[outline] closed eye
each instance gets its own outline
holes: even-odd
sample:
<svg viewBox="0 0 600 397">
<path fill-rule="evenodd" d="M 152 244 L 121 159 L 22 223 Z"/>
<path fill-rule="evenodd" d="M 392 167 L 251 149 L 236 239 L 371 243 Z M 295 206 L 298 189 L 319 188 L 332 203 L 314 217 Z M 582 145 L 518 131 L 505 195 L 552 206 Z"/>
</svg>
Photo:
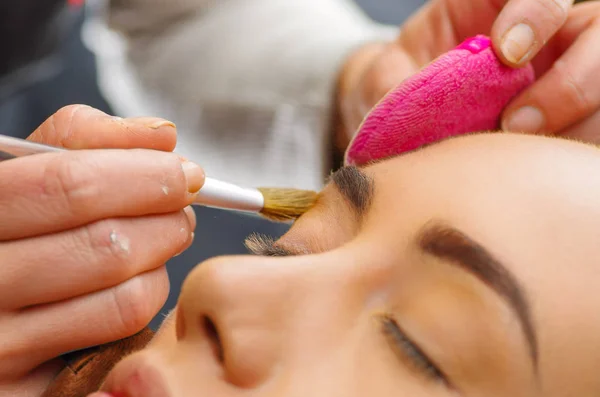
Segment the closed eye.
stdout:
<svg viewBox="0 0 600 397">
<path fill-rule="evenodd" d="M 406 334 L 400 327 L 395 319 L 387 315 L 382 315 L 379 319 L 381 325 L 381 329 L 389 344 L 400 360 L 407 364 L 412 370 L 423 376 L 430 381 L 441 382 L 449 387 L 449 383 L 447 377 L 433 362 Z"/>
</svg>

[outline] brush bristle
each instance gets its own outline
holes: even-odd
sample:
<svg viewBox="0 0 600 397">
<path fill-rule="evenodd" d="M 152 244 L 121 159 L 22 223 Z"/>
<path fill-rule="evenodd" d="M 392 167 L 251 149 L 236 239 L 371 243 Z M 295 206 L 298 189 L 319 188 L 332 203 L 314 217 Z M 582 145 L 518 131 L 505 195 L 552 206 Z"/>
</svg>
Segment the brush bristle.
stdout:
<svg viewBox="0 0 600 397">
<path fill-rule="evenodd" d="M 317 193 L 313 191 L 287 188 L 257 188 L 263 194 L 264 200 L 264 206 L 261 213 L 265 218 L 276 221 L 287 221 L 296 219 L 313 207 L 317 199 Z"/>
</svg>

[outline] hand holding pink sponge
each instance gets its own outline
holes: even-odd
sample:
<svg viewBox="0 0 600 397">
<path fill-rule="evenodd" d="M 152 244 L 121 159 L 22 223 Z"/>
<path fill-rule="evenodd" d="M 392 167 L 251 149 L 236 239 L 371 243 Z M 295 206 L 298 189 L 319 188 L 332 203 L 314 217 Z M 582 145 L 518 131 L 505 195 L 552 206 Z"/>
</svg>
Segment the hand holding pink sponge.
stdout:
<svg viewBox="0 0 600 397">
<path fill-rule="evenodd" d="M 510 68 L 502 64 L 493 51 L 490 38 L 483 36 L 477 36 L 465 41 L 461 45 L 438 58 L 387 95 L 368 115 L 348 148 L 345 161 L 347 165 L 362 165 L 372 161 L 396 155 L 416 149 L 422 146 L 454 136 L 475 132 L 498 129 L 502 111 L 515 96 L 535 80 L 532 65 L 519 69 Z"/>
</svg>

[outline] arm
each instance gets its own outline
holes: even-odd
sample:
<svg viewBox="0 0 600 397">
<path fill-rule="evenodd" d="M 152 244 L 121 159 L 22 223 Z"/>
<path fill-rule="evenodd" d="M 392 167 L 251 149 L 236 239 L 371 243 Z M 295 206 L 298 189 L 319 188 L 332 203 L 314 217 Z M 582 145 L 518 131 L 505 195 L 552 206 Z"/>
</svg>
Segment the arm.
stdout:
<svg viewBox="0 0 600 397">
<path fill-rule="evenodd" d="M 332 115 L 335 108 L 334 93 L 338 76 L 349 54 L 368 42 L 386 40 L 396 35 L 396 28 L 375 24 L 349 0 L 231 0 L 227 1 L 181 0 L 124 0 L 111 2 L 108 17 L 112 34 L 123 38 L 113 42 L 100 40 L 96 31 L 89 34 L 91 46 L 103 45 L 93 50 L 99 55 L 99 75 L 101 87 L 115 110 L 123 116 L 157 114 L 175 121 L 178 126 L 178 144 L 176 151 L 191 160 L 201 159 L 208 174 L 239 184 L 261 186 L 289 186 L 291 180 L 299 188 L 320 189 L 331 166 Z"/>
<path fill-rule="evenodd" d="M 187 102 L 200 100 L 275 103 L 289 101 L 323 107 L 329 107 L 335 78 L 346 56 L 365 42 L 395 37 L 395 29 L 377 25 L 365 16 L 350 0 L 241 0 L 231 1 L 187 0 L 172 1 L 150 0 L 112 1 L 110 9 L 110 26 L 126 35 L 129 43 L 129 57 L 144 83 L 155 88 L 165 95 Z"/>
</svg>

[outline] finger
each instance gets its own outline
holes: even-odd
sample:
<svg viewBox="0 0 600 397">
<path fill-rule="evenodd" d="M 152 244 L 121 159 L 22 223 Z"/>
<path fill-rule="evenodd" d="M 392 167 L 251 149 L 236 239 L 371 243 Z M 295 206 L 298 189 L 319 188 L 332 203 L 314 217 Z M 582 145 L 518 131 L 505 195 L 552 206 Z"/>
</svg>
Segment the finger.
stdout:
<svg viewBox="0 0 600 397">
<path fill-rule="evenodd" d="M 194 241 L 196 224 L 197 224 L 195 211 L 190 205 L 183 210 L 186 215 L 190 226 L 189 227 L 191 231 L 189 240 L 182 249 L 173 256 L 174 257 L 179 256 L 189 248 L 190 248 Z"/>
<path fill-rule="evenodd" d="M 569 14 L 567 21 L 557 33 L 543 48 L 532 61 L 537 76 L 541 76 L 547 72 L 558 58 L 568 50 L 579 37 L 581 33 L 587 30 L 597 20 L 600 13 L 600 1 L 594 1 L 575 5 Z"/>
<path fill-rule="evenodd" d="M 363 77 L 361 82 L 362 88 L 363 113 L 361 119 L 384 97 L 404 80 L 418 71 L 419 67 L 415 64 L 414 60 L 404 52 L 400 46 L 396 44 L 389 44 L 384 51 L 374 61 Z"/>
<path fill-rule="evenodd" d="M 134 218 L 110 219 L 65 232 L 7 243 L 0 243 L 0 256 L 1 260 L 0 275 L 0 309 L 11 310 L 63 300 L 112 287 L 134 277 L 139 274 L 159 267 L 188 246 L 195 222 L 183 210 L 175 213 Z"/>
<path fill-rule="evenodd" d="M 600 110 L 589 117 L 561 132 L 561 135 L 567 137 L 583 142 L 592 143 L 598 145 L 600 144 Z"/>
<path fill-rule="evenodd" d="M 57 358 L 44 363 L 27 373 L 26 378 L 21 378 L 15 379 L 12 373 L 3 370 L 2 362 L 0 365 L 0 376 L 4 381 L 0 389 L 0 395 L 5 396 L 42 396 L 47 389 L 50 381 L 56 378 L 66 365 L 63 360 Z M 6 382 L 7 379 L 15 380 L 12 382 Z"/>
<path fill-rule="evenodd" d="M 535 133 L 556 133 L 596 112 L 600 107 L 600 82 L 598 78 L 598 72 L 600 65 L 600 51 L 590 51 L 600 46 L 600 24 L 596 24 L 581 34 L 575 42 L 536 83 L 519 95 L 506 109 L 503 126 L 506 130 Z"/>
<path fill-rule="evenodd" d="M 87 150 L 35 155 L 5 161 L 0 164 L 0 180 L 7 181 L 0 191 L 0 241 L 29 237 L 74 228 L 102 219 L 164 213 L 179 211 L 193 202 L 196 194 L 204 183 L 204 174 L 201 168 L 192 163 L 183 160 L 175 154 L 140 149 L 122 150 L 109 149 L 105 150 Z"/>
<path fill-rule="evenodd" d="M 110 116 L 96 109 L 83 105 L 71 105 L 61 109 L 48 119 L 30 135 L 29 140 L 50 145 L 73 149 L 118 148 L 145 148 L 166 151 L 174 150 L 176 143 L 176 128 L 172 122 L 158 118 L 136 118 L 124 119 Z"/>
<path fill-rule="evenodd" d="M 598 19 L 600 16 L 600 1 L 589 1 L 575 5 L 571 11 L 565 24 L 548 44 L 548 46 L 552 46 L 556 54 L 562 54 L 577 40 L 580 34 L 589 28 L 592 24 L 597 23 Z"/>
<path fill-rule="evenodd" d="M 451 50 L 466 39 L 479 34 L 489 34 L 490 28 L 496 19 L 507 0 L 478 0 L 474 1 L 456 0 L 432 0 L 425 2 L 424 6 L 402 25 L 401 33 L 398 37 L 398 41 L 413 57 L 420 66 L 424 66 L 440 55 Z"/>
<path fill-rule="evenodd" d="M 389 91 L 393 89 L 405 79 L 417 71 L 418 67 L 415 63 L 397 43 L 386 44 L 376 55 L 375 55 L 354 84 L 352 90 L 348 90 L 346 97 L 342 99 L 341 108 L 345 126 L 347 126 L 350 140 L 368 113 Z"/>
<path fill-rule="evenodd" d="M 165 302 L 169 292 L 169 283 L 166 270 L 164 266 L 143 274 L 115 287 L 92 294 L 57 303 L 34 307 L 17 313 L 3 321 L 4 325 L 0 361 L 0 374 L 9 371 L 13 374 L 23 375 L 40 364 L 69 351 L 76 350 L 91 346 L 103 344 L 130 336 L 144 328 L 159 311 Z"/>
<path fill-rule="evenodd" d="M 188 221 L 189 229 L 191 232 L 191 234 L 193 234 L 196 227 L 197 223 L 196 215 L 194 210 L 191 206 L 187 206 L 183 210 L 187 220 Z"/>
<path fill-rule="evenodd" d="M 509 66 L 521 66 L 529 62 L 563 25 L 573 4 L 573 0 L 509 0 L 500 13 L 492 28 L 492 39 L 501 59 Z"/>
</svg>

